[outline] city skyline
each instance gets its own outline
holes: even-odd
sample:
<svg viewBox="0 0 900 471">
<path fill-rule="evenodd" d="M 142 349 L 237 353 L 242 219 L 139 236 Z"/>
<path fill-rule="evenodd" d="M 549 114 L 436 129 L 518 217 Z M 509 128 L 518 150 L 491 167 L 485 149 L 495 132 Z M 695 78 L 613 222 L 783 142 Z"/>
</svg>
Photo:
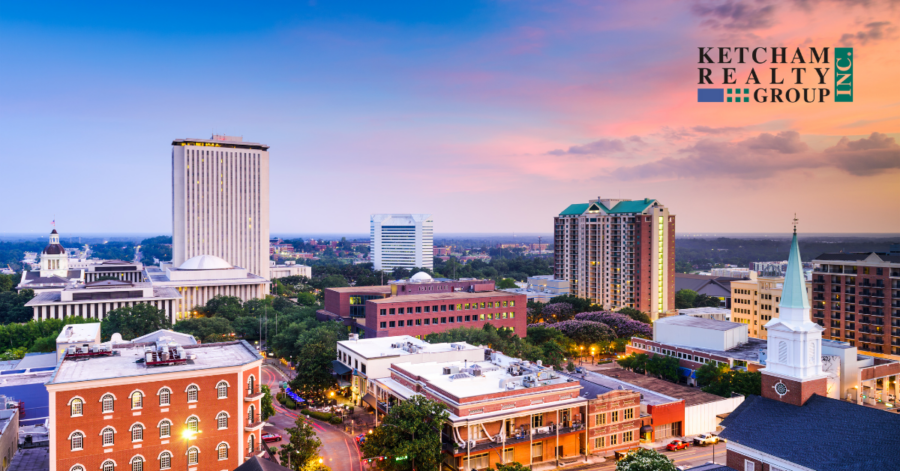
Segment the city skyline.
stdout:
<svg viewBox="0 0 900 471">
<path fill-rule="evenodd" d="M 145 9 L 122 5 L 94 10 L 72 6 L 7 5 L 0 20 L 0 41 L 17 46 L 0 50 L 0 58 L 17 71 L 0 81 L 0 129 L 6 140 L 7 191 L 29 197 L 29 205 L 8 205 L 0 214 L 3 233 L 45 233 L 53 218 L 69 233 L 171 233 L 171 141 L 184 138 L 207 138 L 214 133 L 234 134 L 271 146 L 271 233 L 366 233 L 369 213 L 429 213 L 438 221 L 434 233 L 552 233 L 551 218 L 572 202 L 597 198 L 660 199 L 679 216 L 679 232 L 782 233 L 783 222 L 798 212 L 806 233 L 885 233 L 899 230 L 890 203 L 900 197 L 898 132 L 900 91 L 892 86 L 900 65 L 890 54 L 896 49 L 898 12 L 883 2 L 821 2 L 789 3 L 665 3 L 633 4 L 589 7 L 555 2 L 521 4 L 458 2 L 446 6 L 353 4 L 337 7 L 323 2 L 247 10 L 238 6 L 158 5 Z M 854 103 L 726 105 L 696 102 L 697 46 L 853 47 L 859 59 Z M 234 60 L 260 62 L 262 72 L 236 73 L 227 64 Z M 61 196 L 80 187 L 87 189 L 105 204 Z M 515 201 L 527 210 L 527 216 L 486 208 Z"/>
</svg>

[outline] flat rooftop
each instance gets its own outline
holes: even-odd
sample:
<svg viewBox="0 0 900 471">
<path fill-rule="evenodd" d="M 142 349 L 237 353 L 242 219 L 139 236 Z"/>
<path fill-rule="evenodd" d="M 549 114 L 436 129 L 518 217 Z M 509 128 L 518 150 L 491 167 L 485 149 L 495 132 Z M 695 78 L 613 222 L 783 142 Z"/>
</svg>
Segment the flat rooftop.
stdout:
<svg viewBox="0 0 900 471">
<path fill-rule="evenodd" d="M 700 318 L 684 315 L 661 318 L 655 321 L 658 324 L 663 324 L 676 325 L 688 327 L 696 327 L 711 330 L 726 331 L 745 327 L 745 324 L 727 321 L 722 321 Z"/>
<path fill-rule="evenodd" d="M 438 354 L 461 350 L 484 350 L 483 348 L 477 347 L 464 342 L 442 343 L 432 344 L 408 335 L 402 336 L 382 337 L 354 340 L 338 341 L 339 345 L 367 359 L 382 357 L 399 357 L 420 354 Z M 414 351 L 410 351 L 410 346 L 419 347 Z M 457 345 L 461 348 L 453 348 Z"/>
<path fill-rule="evenodd" d="M 671 398 L 680 399 L 684 399 L 686 407 L 696 405 L 717 402 L 726 399 L 719 396 L 704 392 L 700 389 L 695 387 L 690 387 L 651 377 L 635 373 L 619 368 L 605 369 L 603 375 L 595 374 L 589 374 L 589 380 L 594 381 L 594 376 L 606 376 Z"/>
<path fill-rule="evenodd" d="M 167 366 L 149 367 L 136 361 L 144 358 L 144 346 L 150 344 L 125 344 L 113 346 L 114 355 L 75 360 L 63 359 L 57 368 L 55 377 L 47 384 L 58 384 L 126 377 L 148 376 L 150 375 L 203 370 L 244 365 L 262 359 L 258 352 L 245 341 L 238 341 L 196 345 L 182 345 L 188 355 L 196 355 L 195 359 L 189 360 L 185 363 Z"/>
<path fill-rule="evenodd" d="M 415 295 L 405 295 L 367 301 L 379 304 L 414 302 L 421 301 L 451 301 L 478 298 L 509 297 L 512 293 L 501 291 L 486 291 L 482 292 L 464 292 L 438 293 Z"/>
<path fill-rule="evenodd" d="M 726 308 L 708 307 L 700 307 L 698 308 L 678 309 L 679 315 L 685 315 L 708 314 L 730 314 L 731 310 Z"/>
<path fill-rule="evenodd" d="M 756 362 L 760 362 L 759 355 L 760 350 L 767 350 L 767 341 L 765 340 L 749 337 L 747 342 L 728 350 L 718 350 L 674 343 L 664 344 L 669 346 L 687 349 L 695 351 L 743 361 Z"/>
<path fill-rule="evenodd" d="M 95 323 L 75 324 L 65 325 L 57 338 L 57 343 L 65 343 L 88 342 L 96 341 L 100 336 L 100 330 L 101 324 L 98 322 Z"/>
<path fill-rule="evenodd" d="M 152 296 L 89 299 L 68 301 L 61 301 L 61 291 L 43 292 L 37 293 L 25 306 L 48 305 L 52 305 L 56 303 L 73 304 L 78 304 L 94 302 L 121 302 L 128 301 L 181 299 L 180 293 L 173 287 L 154 286 L 152 289 Z M 129 291 L 146 287 L 149 283 L 135 283 L 134 286 L 119 287 L 115 287 L 115 290 L 110 289 L 103 292 Z M 79 290 L 84 290 L 84 287 L 65 288 L 66 291 Z"/>
<path fill-rule="evenodd" d="M 352 287 L 330 288 L 325 289 L 335 292 L 342 293 L 363 293 L 386 294 L 391 294 L 391 287 L 386 285 L 382 286 L 370 286 Z"/>
<path fill-rule="evenodd" d="M 577 380 L 563 375 L 548 368 L 540 367 L 535 364 L 500 354 L 496 354 L 494 361 L 467 362 L 463 361 L 415 363 L 394 363 L 394 367 L 425 379 L 428 383 L 462 400 L 469 397 L 509 391 L 514 391 L 524 394 L 538 394 L 532 390 L 534 386 L 525 387 L 525 377 L 536 378 L 535 386 L 562 385 L 576 389 L 576 395 L 580 395 L 580 386 Z M 522 369 L 522 375 L 513 375 L 507 372 L 509 366 L 516 366 Z M 444 374 L 444 368 L 455 367 L 459 373 Z M 480 376 L 473 376 L 473 368 L 480 369 Z M 500 380 L 507 380 L 507 387 L 501 387 Z"/>
<path fill-rule="evenodd" d="M 209 278 L 182 280 L 170 280 L 166 274 L 166 272 L 158 267 L 150 267 L 143 270 L 154 287 L 179 286 L 213 286 L 243 284 L 258 284 L 262 283 L 269 284 L 271 282 L 265 278 L 248 272 L 246 278 Z M 221 270 L 209 270 L 211 276 L 217 272 L 221 272 Z M 237 269 L 242 267 L 233 267 Z"/>
<path fill-rule="evenodd" d="M 173 139 L 172 146 L 195 145 L 194 143 L 198 143 L 209 144 L 208 147 L 237 148 L 246 148 L 263 150 L 267 150 L 270 146 L 258 143 L 230 140 L 197 139 L 184 138 L 186 139 Z"/>
</svg>

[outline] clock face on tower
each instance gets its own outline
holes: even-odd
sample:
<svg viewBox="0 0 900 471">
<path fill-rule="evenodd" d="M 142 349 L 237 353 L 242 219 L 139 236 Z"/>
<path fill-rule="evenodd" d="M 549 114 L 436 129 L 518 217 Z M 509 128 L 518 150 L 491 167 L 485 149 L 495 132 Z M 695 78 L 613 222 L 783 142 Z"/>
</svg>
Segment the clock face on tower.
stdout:
<svg viewBox="0 0 900 471">
<path fill-rule="evenodd" d="M 773 386 L 773 387 L 776 393 L 781 397 L 788 393 L 788 391 L 787 386 L 782 382 L 780 381 Z"/>
</svg>

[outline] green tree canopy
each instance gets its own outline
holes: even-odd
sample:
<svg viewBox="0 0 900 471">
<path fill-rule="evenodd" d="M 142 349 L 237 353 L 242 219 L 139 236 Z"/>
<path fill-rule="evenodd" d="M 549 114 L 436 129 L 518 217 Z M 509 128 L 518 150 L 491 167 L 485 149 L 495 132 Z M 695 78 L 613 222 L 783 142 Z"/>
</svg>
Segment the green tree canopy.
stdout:
<svg viewBox="0 0 900 471">
<path fill-rule="evenodd" d="M 104 341 L 108 341 L 113 333 L 120 333 L 124 339 L 132 339 L 162 329 L 170 329 L 171 325 L 164 312 L 146 302 L 135 305 L 114 309 L 108 313 L 101 324 L 101 336 Z"/>
<path fill-rule="evenodd" d="M 675 464 L 664 455 L 652 449 L 640 448 L 635 452 L 630 454 L 616 464 L 616 471 L 677 471 Z"/>
<path fill-rule="evenodd" d="M 619 313 L 624 314 L 634 320 L 648 324 L 652 323 L 649 315 L 636 309 L 628 307 L 624 307 L 617 311 Z"/>
<path fill-rule="evenodd" d="M 322 322 L 319 326 L 308 330 L 294 329 L 300 331 L 293 344 L 286 352 L 294 361 L 297 375 L 291 382 L 291 387 L 297 391 L 299 395 L 305 399 L 322 400 L 326 397 L 327 390 L 337 384 L 331 372 L 331 363 L 336 357 L 336 345 L 338 341 L 347 340 L 347 332 L 343 325 L 336 321 Z M 286 335 L 291 335 L 289 330 Z"/>
<path fill-rule="evenodd" d="M 450 416 L 444 404 L 438 401 L 428 399 L 420 395 L 415 396 L 392 407 L 380 426 L 375 428 L 373 433 L 369 435 L 361 448 L 365 457 L 380 456 L 388 456 L 385 460 L 371 462 L 375 469 L 386 471 L 439 470 L 442 461 L 441 444 L 441 431 Z M 391 459 L 397 457 L 407 457 L 402 460 Z"/>
<path fill-rule="evenodd" d="M 307 421 L 304 416 L 299 415 L 295 422 L 295 426 L 290 428 L 286 429 L 289 438 L 286 443 L 282 443 L 279 453 L 281 464 L 295 471 L 309 471 L 318 469 L 319 453 L 322 444 L 320 439 L 317 436 L 315 430 Z"/>
<path fill-rule="evenodd" d="M 232 324 L 229 320 L 223 317 L 213 317 L 211 318 L 200 317 L 185 319 L 177 322 L 174 327 L 174 331 L 192 335 L 203 343 L 209 343 L 220 342 L 231 339 L 231 335 L 234 331 Z M 251 318 L 250 320 L 255 323 L 257 318 Z"/>
<path fill-rule="evenodd" d="M 499 280 L 496 284 L 496 289 L 514 289 L 518 287 L 515 280 L 510 278 L 504 278 Z"/>
<path fill-rule="evenodd" d="M 694 307 L 694 302 L 698 294 L 694 291 L 689 289 L 683 289 L 675 292 L 675 299 L 676 309 L 686 309 Z"/>
<path fill-rule="evenodd" d="M 567 303 L 572 305 L 574 313 L 601 311 L 603 310 L 602 305 L 594 304 L 590 299 L 582 298 L 571 294 L 567 295 L 558 296 L 551 298 L 548 304 L 557 303 Z"/>
<path fill-rule="evenodd" d="M 33 309 L 24 305 L 35 297 L 32 289 L 24 289 L 17 293 L 14 291 L 0 291 L 0 324 L 23 323 L 34 318 Z"/>
</svg>

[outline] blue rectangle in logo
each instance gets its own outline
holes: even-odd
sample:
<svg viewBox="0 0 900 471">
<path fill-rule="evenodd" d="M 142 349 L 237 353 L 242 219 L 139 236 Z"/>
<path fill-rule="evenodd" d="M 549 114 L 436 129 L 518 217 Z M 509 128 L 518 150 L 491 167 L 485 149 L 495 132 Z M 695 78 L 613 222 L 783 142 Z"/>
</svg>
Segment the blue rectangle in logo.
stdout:
<svg viewBox="0 0 900 471">
<path fill-rule="evenodd" d="M 698 89 L 698 102 L 724 102 L 724 89 Z"/>
</svg>

